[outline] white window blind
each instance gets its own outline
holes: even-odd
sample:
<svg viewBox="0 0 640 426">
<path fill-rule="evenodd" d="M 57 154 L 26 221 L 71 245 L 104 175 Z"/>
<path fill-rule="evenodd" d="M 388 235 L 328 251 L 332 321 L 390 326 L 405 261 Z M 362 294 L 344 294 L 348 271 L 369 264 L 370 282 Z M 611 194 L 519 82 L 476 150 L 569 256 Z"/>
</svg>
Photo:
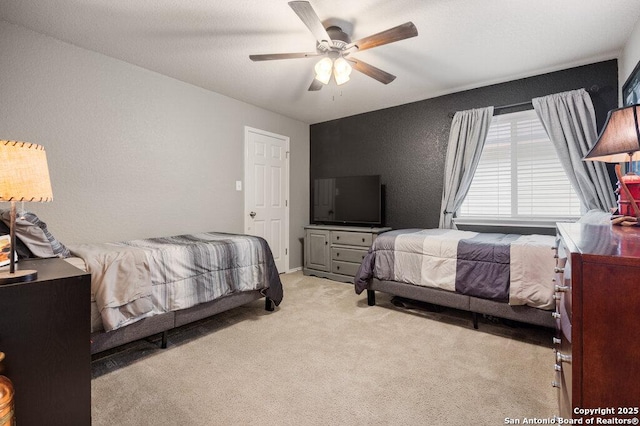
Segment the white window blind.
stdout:
<svg viewBox="0 0 640 426">
<path fill-rule="evenodd" d="M 494 116 L 488 134 L 479 163 L 468 193 L 456 216 L 463 218 L 484 218 L 532 220 L 553 218 L 560 219 L 576 217 L 580 216 L 581 205 L 561 165 L 556 152 L 534 110 L 518 112 Z"/>
</svg>

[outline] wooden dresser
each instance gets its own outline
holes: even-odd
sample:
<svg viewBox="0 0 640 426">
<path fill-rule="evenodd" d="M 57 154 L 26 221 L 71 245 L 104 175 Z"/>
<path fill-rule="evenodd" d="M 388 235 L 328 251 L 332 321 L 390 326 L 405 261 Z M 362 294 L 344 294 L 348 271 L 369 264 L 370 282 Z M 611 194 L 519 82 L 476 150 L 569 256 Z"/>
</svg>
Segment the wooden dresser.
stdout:
<svg viewBox="0 0 640 426">
<path fill-rule="evenodd" d="M 585 415 L 584 417 L 613 417 L 629 419 L 640 416 L 637 411 L 640 404 L 640 227 L 635 228 L 606 225 L 578 224 L 562 224 L 557 225 L 558 237 L 556 277 L 556 294 L 557 308 L 553 315 L 557 321 L 558 331 L 554 347 L 556 378 L 553 385 L 558 388 L 559 404 L 559 416 L 563 418 L 580 418 L 581 409 L 614 409 L 612 415 Z"/>
<path fill-rule="evenodd" d="M 307 225 L 305 229 L 304 274 L 317 276 L 345 282 L 352 283 L 360 265 L 368 250 L 379 234 L 392 230 L 387 227 L 365 227 L 317 225 Z"/>
</svg>

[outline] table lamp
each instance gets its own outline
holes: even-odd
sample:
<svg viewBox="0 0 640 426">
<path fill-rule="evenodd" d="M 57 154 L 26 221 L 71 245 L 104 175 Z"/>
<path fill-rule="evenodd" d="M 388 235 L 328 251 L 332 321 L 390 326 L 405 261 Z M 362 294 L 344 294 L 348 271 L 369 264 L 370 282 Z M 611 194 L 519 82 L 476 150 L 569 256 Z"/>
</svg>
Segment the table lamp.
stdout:
<svg viewBox="0 0 640 426">
<path fill-rule="evenodd" d="M 631 162 L 640 160 L 640 128 L 639 115 L 640 103 L 609 111 L 605 125 L 596 143 L 583 160 L 588 161 L 600 161 L 612 163 Z M 618 180 L 618 210 L 620 215 L 635 218 L 635 224 L 640 216 L 640 210 L 637 205 L 640 201 L 640 176 L 630 171 L 622 176 L 620 164 L 616 164 L 615 169 Z"/>
<path fill-rule="evenodd" d="M 0 271 L 0 285 L 33 280 L 37 279 L 37 270 L 15 270 L 15 237 L 16 201 L 37 202 L 48 202 L 52 200 L 52 192 L 45 150 L 41 145 L 25 142 L 4 140 L 0 140 L 0 202 L 11 202 L 10 219 L 10 236 L 9 271 Z"/>
</svg>

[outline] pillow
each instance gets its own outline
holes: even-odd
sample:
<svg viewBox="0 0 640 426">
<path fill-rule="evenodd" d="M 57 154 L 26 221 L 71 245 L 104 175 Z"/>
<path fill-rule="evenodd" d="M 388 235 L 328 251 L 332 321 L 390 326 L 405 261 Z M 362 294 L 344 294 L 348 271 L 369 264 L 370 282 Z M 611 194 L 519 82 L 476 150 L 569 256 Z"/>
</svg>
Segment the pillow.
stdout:
<svg viewBox="0 0 640 426">
<path fill-rule="evenodd" d="M 18 256 L 18 259 L 22 259 L 33 258 L 35 257 L 28 248 L 20 239 L 16 237 L 16 244 L 15 250 Z M 10 235 L 10 227 L 1 220 L 0 221 L 0 235 Z M 0 215 L 2 212 L 0 210 Z"/>
<path fill-rule="evenodd" d="M 591 209 L 578 220 L 578 223 L 591 224 L 607 224 L 611 222 L 611 213 L 606 212 L 595 209 Z"/>
<path fill-rule="evenodd" d="M 45 223 L 40 220 L 34 213 L 28 212 L 23 212 L 25 213 L 16 217 L 15 229 L 16 237 L 22 241 L 35 257 L 45 258 L 56 257 L 66 258 L 71 256 L 70 251 L 49 232 Z M 9 227 L 10 221 L 10 211 L 3 211 L 1 218 L 4 223 Z"/>
</svg>

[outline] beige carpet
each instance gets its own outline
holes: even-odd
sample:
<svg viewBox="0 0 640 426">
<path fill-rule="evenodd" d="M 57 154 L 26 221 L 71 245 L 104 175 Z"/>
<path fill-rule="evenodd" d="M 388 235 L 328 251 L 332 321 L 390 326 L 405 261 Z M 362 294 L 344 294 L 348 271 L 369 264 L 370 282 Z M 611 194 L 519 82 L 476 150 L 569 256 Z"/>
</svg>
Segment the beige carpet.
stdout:
<svg viewBox="0 0 640 426">
<path fill-rule="evenodd" d="M 94 425 L 467 425 L 503 425 L 506 418 L 549 418 L 556 412 L 555 392 L 550 384 L 554 377 L 550 330 L 497 323 L 490 318 L 481 318 L 479 330 L 473 330 L 470 313 L 446 309 L 439 312 L 395 307 L 390 296 L 378 293 L 376 307 L 367 307 L 365 295 L 356 296 L 351 285 L 295 273 L 282 275 L 285 293 L 283 303 L 272 314 L 263 310 L 262 300 L 169 333 L 169 348 L 161 350 L 152 342 L 138 342 L 92 361 L 92 420 Z"/>
</svg>

